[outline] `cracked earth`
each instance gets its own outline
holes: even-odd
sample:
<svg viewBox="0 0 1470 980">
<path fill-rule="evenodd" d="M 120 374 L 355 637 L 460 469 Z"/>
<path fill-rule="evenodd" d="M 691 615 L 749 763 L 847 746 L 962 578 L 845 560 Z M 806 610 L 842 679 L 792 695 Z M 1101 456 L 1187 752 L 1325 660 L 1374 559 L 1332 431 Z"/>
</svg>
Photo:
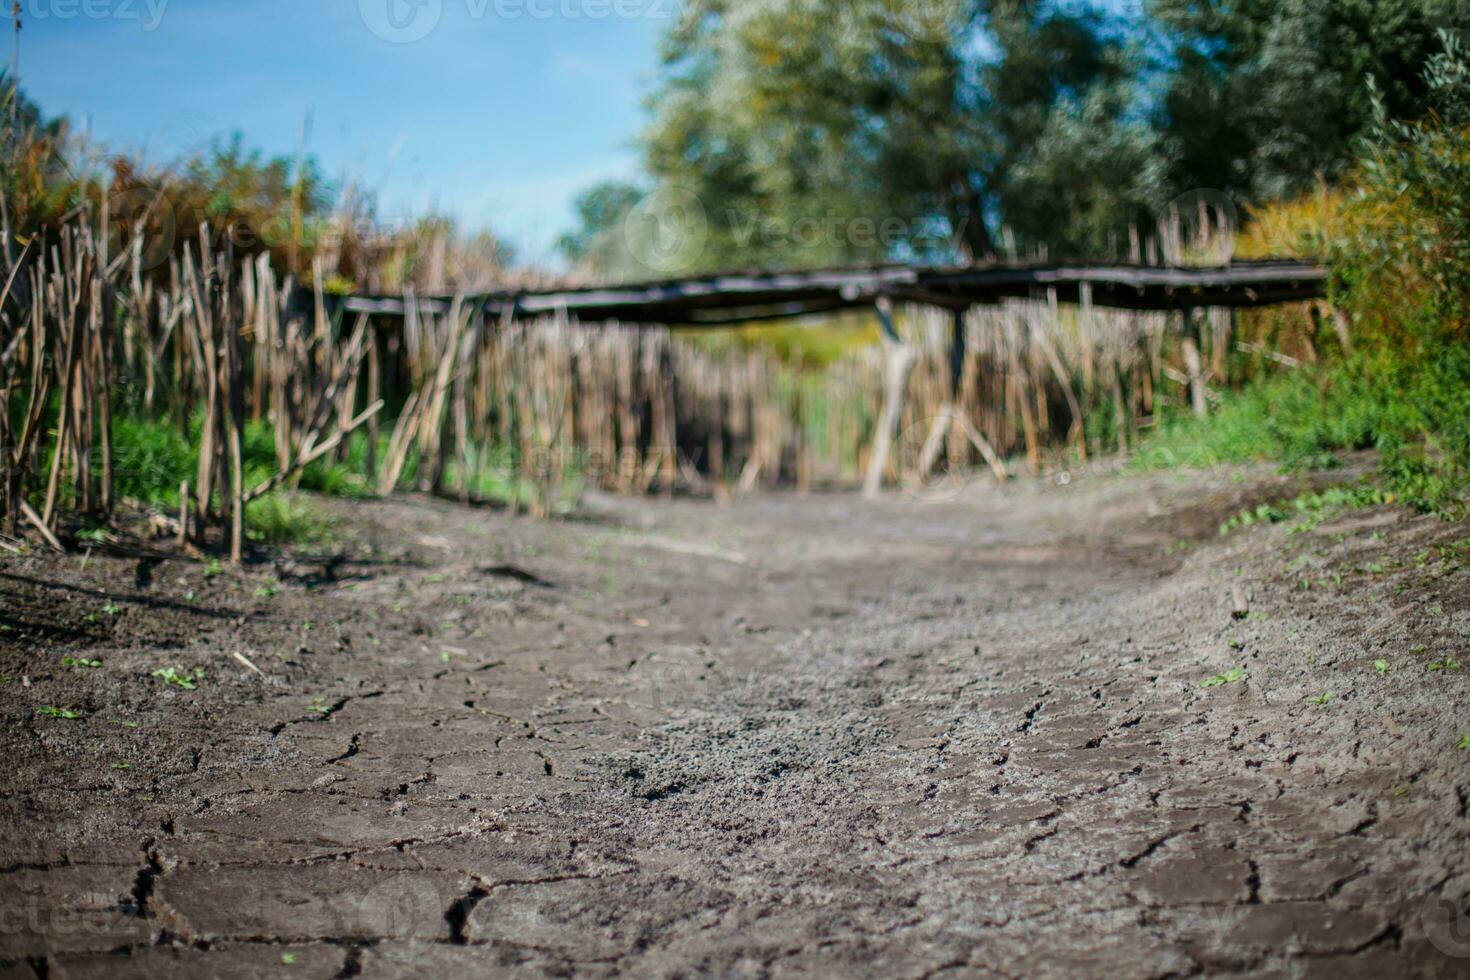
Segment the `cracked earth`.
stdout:
<svg viewBox="0 0 1470 980">
<path fill-rule="evenodd" d="M 1281 476 L 1244 471 L 1196 477 L 1099 477 L 1060 487 L 976 488 L 949 502 L 770 495 L 723 507 L 696 501 L 598 501 L 579 519 L 543 524 L 417 498 L 341 506 L 348 560 L 300 558 L 210 576 L 197 564 L 119 556 L 7 559 L 0 567 L 0 699 L 7 778 L 0 792 L 0 980 L 71 977 L 872 976 L 1470 976 L 1470 753 L 1456 746 L 1470 725 L 1470 615 L 1465 528 L 1395 510 L 1359 511 L 1298 534 L 1283 525 L 1218 536 L 1219 521 L 1245 504 L 1300 489 Z M 193 689 L 153 674 L 172 665 Z"/>
</svg>

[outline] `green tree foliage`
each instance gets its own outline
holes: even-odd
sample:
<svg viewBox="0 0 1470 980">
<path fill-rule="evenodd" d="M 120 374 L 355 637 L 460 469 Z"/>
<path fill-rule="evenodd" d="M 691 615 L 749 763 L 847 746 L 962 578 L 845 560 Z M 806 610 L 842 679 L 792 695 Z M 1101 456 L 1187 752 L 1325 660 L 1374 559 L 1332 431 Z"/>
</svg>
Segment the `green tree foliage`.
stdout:
<svg viewBox="0 0 1470 980">
<path fill-rule="evenodd" d="M 1203 465 L 1268 456 L 1305 466 L 1336 450 L 1378 449 L 1384 482 L 1402 500 L 1420 508 L 1464 517 L 1464 491 L 1470 480 L 1470 286 L 1470 96 L 1470 59 L 1451 35 L 1444 36 L 1442 51 L 1430 58 L 1421 76 L 1427 113 L 1418 121 L 1392 121 L 1386 100 L 1369 98 L 1373 117 L 1330 248 L 1336 303 L 1351 317 L 1357 355 L 1248 387 L 1207 420 L 1167 420 L 1142 454 L 1148 463 Z"/>
<path fill-rule="evenodd" d="M 1151 134 L 1128 118 L 1134 66 L 1131 45 L 1092 9 L 1017 0 L 691 0 L 681 21 L 663 38 L 663 74 L 645 141 L 648 169 L 661 188 L 679 188 L 704 208 L 700 266 L 751 264 L 810 265 L 908 255 L 939 259 L 986 256 L 1001 250 L 1001 222 L 1012 208 L 1028 215 L 1020 244 L 1045 241 L 1064 251 L 1097 247 L 1106 228 L 1135 215 L 1152 199 Z M 1071 178 L 1067 191 L 1087 204 L 1078 213 L 1042 200 L 1061 171 Z M 1108 150 L 1083 160 L 1079 140 Z M 594 238 L 597 228 L 584 225 L 568 242 Z"/>
<path fill-rule="evenodd" d="M 1453 35 L 1445 35 L 1445 51 L 1432 57 L 1423 76 L 1431 111 L 1425 120 L 1394 120 L 1385 96 L 1375 88 L 1371 93 L 1375 124 L 1347 208 L 1346 232 L 1335 245 L 1334 264 L 1340 301 L 1354 311 L 1362 322 L 1378 331 L 1393 330 L 1393 340 L 1435 344 L 1470 339 L 1470 59 Z"/>
<path fill-rule="evenodd" d="M 638 270 L 628 267 L 629 254 L 623 238 L 628 217 L 648 191 L 644 188 L 630 182 L 613 180 L 597 184 L 580 194 L 573 204 L 578 224 L 576 230 L 564 234 L 558 239 L 557 247 L 574 265 L 620 276 L 638 276 Z"/>
<path fill-rule="evenodd" d="M 186 245 L 199 249 L 204 226 L 208 228 L 210 250 L 231 249 L 240 257 L 269 253 L 276 268 L 310 278 L 316 259 L 323 259 L 327 288 L 396 291 L 412 284 L 421 290 L 486 289 L 505 284 L 514 252 L 490 231 L 466 232 L 447 216 L 430 214 L 393 227 L 378 218 L 372 194 L 352 185 L 338 186 L 328 180 L 312 155 L 273 156 L 248 148 L 240 134 L 214 140 L 194 154 L 166 164 L 151 164 L 133 157 L 111 153 L 72 134 L 65 119 L 48 119 L 32 101 L 0 77 L 0 231 L 8 235 L 12 259 L 19 244 L 56 231 L 65 220 L 87 220 L 100 230 L 105 217 L 112 256 L 137 248 L 146 274 L 167 275 L 167 261 Z"/>
<path fill-rule="evenodd" d="M 1131 225 L 1147 237 L 1168 201 L 1202 188 L 1225 193 L 1242 207 L 1297 194 L 1346 173 L 1374 116 L 1366 79 L 1375 78 L 1389 118 L 1422 116 L 1427 90 L 1422 67 L 1442 47 L 1438 27 L 1470 27 L 1470 0 L 1073 0 L 690 0 L 667 34 L 643 148 L 655 198 L 639 205 L 626 184 L 589 195 L 563 250 L 573 261 L 608 275 L 750 265 L 798 266 L 900 258 L 951 260 L 1014 254 L 1118 254 Z"/>
<path fill-rule="evenodd" d="M 1440 27 L 1470 27 L 1470 3 L 1460 0 L 1155 0 L 1149 7 L 1162 63 L 1157 66 L 1162 90 L 1158 126 L 1165 143 L 1171 183 L 1177 188 L 1210 187 L 1253 202 L 1288 197 L 1307 191 L 1319 175 L 1335 180 L 1352 164 L 1357 142 L 1374 121 L 1366 80 L 1376 79 L 1386 111 L 1395 119 L 1421 115 L 1426 94 L 1422 71 L 1430 56 L 1441 49 Z"/>
<path fill-rule="evenodd" d="M 268 156 L 245 147 L 242 134 L 236 133 L 227 139 L 214 141 L 205 151 L 183 163 L 168 192 L 175 210 L 192 225 L 204 220 L 229 233 L 240 248 L 252 252 L 263 246 L 274 251 L 291 252 L 290 245 L 294 238 L 298 254 L 309 252 L 336 199 L 333 188 L 325 181 L 314 158 L 304 157 L 297 161 L 285 156 Z"/>
<path fill-rule="evenodd" d="M 66 151 L 69 140 L 69 128 L 66 119 L 46 119 L 36 105 L 4 75 L 0 75 L 0 190 L 9 227 L 22 236 L 28 236 L 43 224 L 73 206 L 78 198 L 78 183 L 67 162 Z"/>
</svg>

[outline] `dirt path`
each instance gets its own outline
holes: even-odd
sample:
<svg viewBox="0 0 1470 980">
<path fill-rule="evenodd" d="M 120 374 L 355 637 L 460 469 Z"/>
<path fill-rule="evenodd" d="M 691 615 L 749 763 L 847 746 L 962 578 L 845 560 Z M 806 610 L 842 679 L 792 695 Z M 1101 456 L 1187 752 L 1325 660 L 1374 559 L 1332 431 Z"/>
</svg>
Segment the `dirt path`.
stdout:
<svg viewBox="0 0 1470 980">
<path fill-rule="evenodd" d="M 1303 534 L 1260 528 L 1219 540 L 1219 517 L 1268 490 L 1238 477 L 1098 479 L 1067 488 L 976 490 L 946 504 L 772 495 L 723 509 L 705 503 L 606 502 L 586 520 L 546 525 L 419 500 L 359 506 L 358 560 L 329 566 L 305 560 L 245 575 L 111 558 L 9 561 L 0 566 L 0 693 L 8 774 L 0 799 L 0 977 L 348 977 L 653 974 L 921 976 L 1470 975 L 1470 755 L 1455 743 L 1470 726 L 1466 670 L 1470 615 L 1465 529 L 1392 511 L 1357 513 Z M 1235 589 L 1251 595 L 1250 617 L 1231 616 Z"/>
</svg>

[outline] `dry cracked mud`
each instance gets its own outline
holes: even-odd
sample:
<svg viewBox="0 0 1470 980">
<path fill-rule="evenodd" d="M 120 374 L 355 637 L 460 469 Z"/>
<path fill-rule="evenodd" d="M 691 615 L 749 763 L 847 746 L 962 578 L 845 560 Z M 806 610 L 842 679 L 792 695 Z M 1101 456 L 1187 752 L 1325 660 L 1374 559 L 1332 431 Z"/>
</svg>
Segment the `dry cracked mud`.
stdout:
<svg viewBox="0 0 1470 980">
<path fill-rule="evenodd" d="M 0 567 L 0 707 L 7 775 L 0 799 L 0 978 L 473 977 L 502 975 L 939 976 L 1470 976 L 1470 754 L 1456 743 L 1469 729 L 1466 528 L 1390 509 L 1353 512 L 1296 534 L 1285 524 L 1218 536 L 1220 519 L 1247 503 L 1297 491 L 1287 478 L 1239 470 L 1215 475 L 1086 478 L 1069 487 L 974 488 L 947 502 L 772 494 L 725 507 L 697 501 L 599 501 L 578 519 L 543 524 L 420 498 L 343 506 L 348 560 L 295 559 L 239 572 L 117 556 L 7 559 Z"/>
</svg>

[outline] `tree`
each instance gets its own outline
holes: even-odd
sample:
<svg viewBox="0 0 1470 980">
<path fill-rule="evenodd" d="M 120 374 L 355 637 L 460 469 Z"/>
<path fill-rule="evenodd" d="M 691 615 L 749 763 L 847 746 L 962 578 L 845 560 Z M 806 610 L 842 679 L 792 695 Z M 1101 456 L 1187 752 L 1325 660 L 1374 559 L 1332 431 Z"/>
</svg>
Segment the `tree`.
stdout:
<svg viewBox="0 0 1470 980">
<path fill-rule="evenodd" d="M 1112 253 L 1132 225 L 1148 236 L 1167 202 L 1192 193 L 1213 201 L 1219 192 L 1239 207 L 1297 195 L 1346 174 L 1374 117 L 1367 81 L 1374 78 L 1389 118 L 1418 118 L 1426 112 L 1424 66 L 1443 47 L 1437 29 L 1470 25 L 1470 0 L 1151 0 L 1142 16 L 1125 17 L 1111 0 L 692 0 L 663 40 L 662 69 L 643 143 L 654 194 L 637 203 L 617 197 L 624 234 L 597 239 L 646 272 L 738 265 L 795 266 L 892 259 L 955 260 L 1046 248 L 1052 255 Z M 570 255 L 608 227 L 606 201 L 597 204 L 568 242 Z"/>
<path fill-rule="evenodd" d="M 4 202 L 5 233 L 27 236 L 79 203 L 82 185 L 67 160 L 67 150 L 72 139 L 66 118 L 46 118 L 38 107 L 13 82 L 11 77 L 0 73 L 0 195 Z"/>
<path fill-rule="evenodd" d="M 1087 7 L 1018 0 L 693 0 L 663 42 L 663 79 L 650 105 L 654 115 L 644 140 L 648 169 L 660 187 L 679 187 L 702 205 L 708 223 L 699 264 L 806 265 L 899 257 L 980 258 L 994 253 L 1000 225 L 1016 215 L 1025 222 L 1014 229 L 1022 244 L 1046 242 L 1057 252 L 1094 249 L 1105 234 L 1101 229 L 1136 215 L 1155 191 L 1146 185 L 1147 134 L 1129 115 L 1134 48 L 1108 17 Z M 1041 185 L 1048 174 L 1065 172 L 1063 159 L 1084 135 L 1123 150 L 1116 166 L 1067 190 L 1088 195 L 1087 217 L 1082 220 L 1039 202 L 1058 189 Z"/>
<path fill-rule="evenodd" d="M 630 260 L 624 237 L 628 216 L 647 193 L 646 189 L 626 181 L 610 180 L 593 186 L 579 195 L 573 205 L 579 225 L 575 230 L 562 235 L 557 242 L 557 248 L 575 267 L 594 274 L 610 277 L 638 274 L 630 267 Z"/>
<path fill-rule="evenodd" d="M 1305 193 L 1320 176 L 1335 180 L 1350 166 L 1358 142 L 1372 124 L 1373 112 L 1367 81 L 1374 78 L 1391 118 L 1414 118 L 1423 113 L 1426 90 L 1421 73 L 1430 56 L 1441 49 L 1438 27 L 1470 24 L 1470 2 L 1456 0 L 1155 0 L 1150 11 L 1158 34 L 1159 72 L 1162 90 L 1157 123 L 1167 148 L 1170 182 L 1178 189 L 1209 187 L 1255 202 Z"/>
</svg>

